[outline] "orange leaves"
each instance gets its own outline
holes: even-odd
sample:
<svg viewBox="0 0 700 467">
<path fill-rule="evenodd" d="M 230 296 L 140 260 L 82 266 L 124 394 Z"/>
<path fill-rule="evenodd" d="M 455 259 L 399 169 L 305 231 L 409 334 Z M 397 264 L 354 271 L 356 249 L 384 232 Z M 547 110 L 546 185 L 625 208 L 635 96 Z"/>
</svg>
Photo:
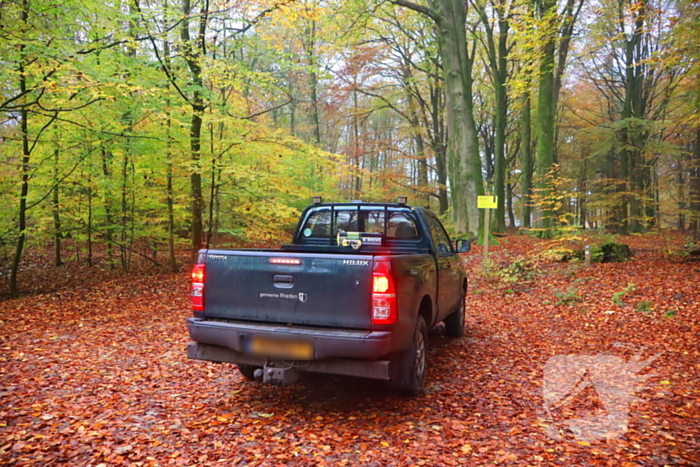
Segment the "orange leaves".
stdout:
<svg viewBox="0 0 700 467">
<path fill-rule="evenodd" d="M 564 465 L 698 465 L 700 429 L 696 422 L 700 413 L 697 337 L 700 327 L 697 264 L 686 264 L 663 255 L 658 239 L 638 237 L 624 240 L 639 254 L 634 262 L 571 269 L 563 264 L 543 264 L 531 280 L 512 283 L 472 275 L 468 303 L 468 335 L 458 340 L 447 338 L 440 327 L 429 334 L 430 375 L 425 394 L 411 400 L 386 391 L 379 382 L 309 374 L 294 386 L 278 387 L 245 382 L 231 366 L 188 362 L 183 351 L 188 339 L 183 321 L 188 316 L 186 274 L 111 278 L 107 282 L 86 287 L 74 284 L 58 291 L 0 303 L 0 464 L 95 466 L 258 466 L 375 465 L 379 466 Z M 652 366 L 653 375 L 634 395 L 641 400 L 630 405 L 628 427 L 623 436 L 602 441 L 575 439 L 566 422 L 596 409 L 587 399 L 588 392 L 548 418 L 543 410 L 544 364 L 556 355 L 609 353 L 628 359 L 644 346 L 648 355 L 666 351 Z M 492 251 L 495 264 L 529 254 L 539 241 L 526 238 L 507 238 Z M 631 282 L 638 286 L 627 300 L 650 300 L 657 305 L 651 314 L 638 313 L 633 306 L 613 307 L 611 296 Z M 586 304 L 586 313 L 564 304 L 557 305 L 554 290 L 566 291 L 573 283 Z M 480 270 L 478 253 L 465 256 L 469 269 Z M 670 319 L 664 316 L 665 305 L 674 306 L 678 313 Z M 562 439 L 549 438 L 548 427 L 561 429 Z"/>
</svg>

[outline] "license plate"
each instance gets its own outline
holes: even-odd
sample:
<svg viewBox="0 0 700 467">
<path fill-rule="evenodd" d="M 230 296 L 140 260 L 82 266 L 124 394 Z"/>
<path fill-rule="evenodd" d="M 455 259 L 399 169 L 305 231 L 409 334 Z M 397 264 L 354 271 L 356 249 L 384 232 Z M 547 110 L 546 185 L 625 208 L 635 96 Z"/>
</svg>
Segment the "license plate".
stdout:
<svg viewBox="0 0 700 467">
<path fill-rule="evenodd" d="M 274 358 L 280 358 L 294 360 L 311 360 L 313 357 L 313 346 L 311 342 L 288 340 L 282 340 L 256 337 L 251 340 L 250 352 L 256 355 Z"/>
</svg>

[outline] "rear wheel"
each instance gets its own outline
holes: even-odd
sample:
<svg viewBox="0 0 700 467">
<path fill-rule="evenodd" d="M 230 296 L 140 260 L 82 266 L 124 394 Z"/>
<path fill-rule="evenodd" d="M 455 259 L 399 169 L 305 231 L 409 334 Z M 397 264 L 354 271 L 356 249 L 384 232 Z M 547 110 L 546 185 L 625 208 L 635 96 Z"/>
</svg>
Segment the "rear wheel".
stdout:
<svg viewBox="0 0 700 467">
<path fill-rule="evenodd" d="M 416 323 L 413 340 L 410 347 L 406 350 L 398 354 L 392 364 L 397 366 L 388 384 L 393 388 L 409 395 L 416 395 L 422 392 L 425 382 L 427 370 L 427 337 L 428 333 L 427 326 L 422 316 L 418 316 Z"/>
<path fill-rule="evenodd" d="M 261 368 L 261 367 L 253 365 L 241 364 L 237 364 L 238 368 L 240 372 L 246 379 L 251 380 L 255 380 L 254 373 L 256 370 Z"/>
<path fill-rule="evenodd" d="M 457 309 L 444 319 L 445 329 L 446 335 L 453 337 L 460 337 L 464 335 L 465 321 L 465 296 L 463 296 L 459 306 Z"/>
</svg>

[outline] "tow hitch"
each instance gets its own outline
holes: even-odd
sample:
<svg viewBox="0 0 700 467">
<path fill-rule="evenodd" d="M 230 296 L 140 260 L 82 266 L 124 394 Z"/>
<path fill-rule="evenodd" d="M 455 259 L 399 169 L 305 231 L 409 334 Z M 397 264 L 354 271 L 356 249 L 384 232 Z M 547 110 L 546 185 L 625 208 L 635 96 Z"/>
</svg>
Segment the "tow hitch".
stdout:
<svg viewBox="0 0 700 467">
<path fill-rule="evenodd" d="M 261 380 L 266 383 L 281 385 L 287 385 L 292 384 L 298 381 L 300 377 L 300 372 L 294 368 L 290 367 L 286 368 L 277 368 L 270 366 L 265 366 L 267 367 L 255 370 L 254 375 L 255 379 Z"/>
</svg>

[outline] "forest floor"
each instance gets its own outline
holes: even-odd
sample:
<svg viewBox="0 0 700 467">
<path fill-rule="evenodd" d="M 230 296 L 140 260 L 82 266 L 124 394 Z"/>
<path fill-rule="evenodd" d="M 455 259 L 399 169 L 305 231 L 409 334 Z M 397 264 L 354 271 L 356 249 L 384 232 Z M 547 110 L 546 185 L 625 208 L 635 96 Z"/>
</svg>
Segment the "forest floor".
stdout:
<svg viewBox="0 0 700 467">
<path fill-rule="evenodd" d="M 533 270 L 508 268 L 539 256 L 548 243 L 521 236 L 508 237 L 491 249 L 495 273 L 482 275 L 479 248 L 464 256 L 471 282 L 467 305 L 467 335 L 460 339 L 446 338 L 441 325 L 430 333 L 430 367 L 425 392 L 414 399 L 393 394 L 376 381 L 310 374 L 293 386 L 280 387 L 245 381 L 233 366 L 187 360 L 188 274 L 104 274 L 81 268 L 40 268 L 26 278 L 32 294 L 0 303 L 0 464 L 49 466 L 262 465 L 439 466 L 443 465 L 700 466 L 700 264 L 671 253 L 683 244 L 683 237 L 668 234 L 621 238 L 635 251 L 635 258 L 627 263 L 583 265 L 540 261 Z M 573 388 L 581 376 L 591 384 Z"/>
</svg>

